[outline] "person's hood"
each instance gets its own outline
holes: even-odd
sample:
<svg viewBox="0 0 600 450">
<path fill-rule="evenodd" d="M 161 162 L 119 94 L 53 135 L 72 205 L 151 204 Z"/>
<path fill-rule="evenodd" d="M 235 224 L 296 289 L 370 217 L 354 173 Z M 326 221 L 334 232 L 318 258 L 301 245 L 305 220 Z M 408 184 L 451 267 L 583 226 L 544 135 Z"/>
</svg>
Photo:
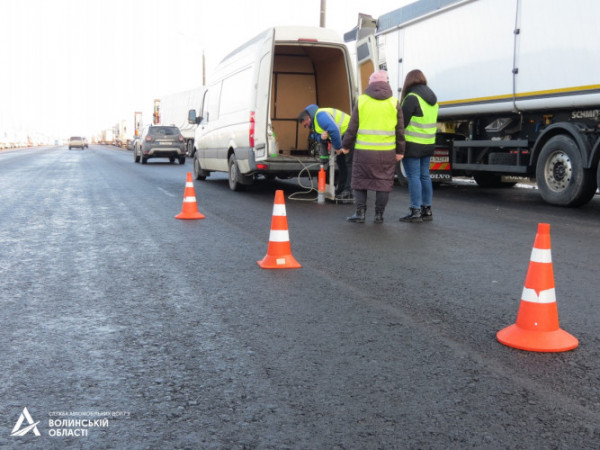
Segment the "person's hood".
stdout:
<svg viewBox="0 0 600 450">
<path fill-rule="evenodd" d="M 305 109 L 309 114 L 311 118 L 311 122 L 314 123 L 314 119 L 316 112 L 319 108 L 318 105 L 314 104 L 309 104 Z"/>
<path fill-rule="evenodd" d="M 409 92 L 414 93 L 418 95 L 425 101 L 430 105 L 435 105 L 437 102 L 437 98 L 435 94 L 428 86 L 423 84 L 419 84 L 412 87 Z"/>
<path fill-rule="evenodd" d="M 388 82 L 382 81 L 377 81 L 369 84 L 365 90 L 365 94 L 366 94 L 373 98 L 377 100 L 384 100 L 390 98 L 393 94 L 390 86 Z"/>
</svg>

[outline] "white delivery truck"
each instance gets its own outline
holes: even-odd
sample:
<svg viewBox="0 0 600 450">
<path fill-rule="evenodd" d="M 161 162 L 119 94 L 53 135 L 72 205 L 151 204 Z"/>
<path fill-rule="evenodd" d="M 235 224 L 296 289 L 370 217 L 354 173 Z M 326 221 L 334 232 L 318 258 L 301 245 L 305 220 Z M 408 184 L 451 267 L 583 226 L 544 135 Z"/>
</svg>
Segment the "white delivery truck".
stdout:
<svg viewBox="0 0 600 450">
<path fill-rule="evenodd" d="M 115 145 L 119 147 L 126 148 L 127 142 L 127 120 L 122 120 L 114 126 L 114 137 Z"/>
<path fill-rule="evenodd" d="M 421 0 L 384 15 L 377 20 L 361 14 L 358 27 L 345 35 L 346 42 L 357 39 L 358 75 L 362 79 L 376 67 L 387 68 L 394 93 L 400 98 L 404 77 L 410 70 L 421 69 L 438 98 L 440 130 L 437 149 L 431 163 L 432 175 L 440 180 L 458 176 L 471 176 L 482 186 L 499 186 L 506 181 L 513 184 L 516 177 L 535 178 L 543 199 L 552 204 L 570 206 L 582 205 L 592 198 L 600 181 L 600 29 L 597 22 L 600 15 L 600 2 L 593 0 L 517 0 L 509 1 L 487 0 Z"/>
<path fill-rule="evenodd" d="M 299 174 L 316 173 L 319 169 L 318 151 L 309 143 L 309 131 L 296 121 L 300 112 L 310 104 L 335 108 L 350 113 L 355 99 L 356 92 L 350 55 L 346 46 L 336 32 L 322 28 L 298 27 L 277 27 L 266 30 L 225 57 L 218 66 L 207 86 L 199 111 L 189 110 L 189 123 L 198 124 L 195 135 L 194 176 L 202 181 L 213 171 L 229 172 L 229 188 L 236 190 L 254 181 L 257 176 L 288 178 Z"/>
<path fill-rule="evenodd" d="M 178 127 L 186 142 L 186 154 L 193 157 L 193 147 L 195 132 L 197 125 L 188 123 L 188 110 L 195 109 L 200 106 L 205 89 L 203 86 L 196 88 L 163 96 L 160 100 L 160 124 L 168 126 L 173 125 Z"/>
<path fill-rule="evenodd" d="M 100 143 L 104 145 L 113 145 L 114 143 L 114 129 L 112 128 L 108 128 L 101 131 L 101 139 Z"/>
</svg>

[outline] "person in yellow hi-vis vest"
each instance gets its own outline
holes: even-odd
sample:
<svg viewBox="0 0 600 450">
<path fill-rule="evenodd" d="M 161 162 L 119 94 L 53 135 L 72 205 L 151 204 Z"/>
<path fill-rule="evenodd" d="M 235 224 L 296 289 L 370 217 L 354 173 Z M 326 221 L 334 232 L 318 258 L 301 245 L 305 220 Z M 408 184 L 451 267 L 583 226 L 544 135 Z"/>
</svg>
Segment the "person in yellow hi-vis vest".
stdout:
<svg viewBox="0 0 600 450">
<path fill-rule="evenodd" d="M 365 93 L 359 96 L 358 101 L 353 110 L 348 128 L 342 142 L 342 152 L 347 153 L 354 145 L 351 185 L 354 192 L 356 211 L 354 215 L 347 218 L 349 222 L 364 223 L 368 190 L 376 191 L 374 223 L 383 223 L 383 214 L 393 187 L 396 163 L 402 160 L 405 149 L 403 113 L 399 101 L 392 94 L 386 70 L 377 70 L 370 77 Z"/>
<path fill-rule="evenodd" d="M 342 137 L 346 132 L 350 119 L 350 115 L 340 110 L 333 108 L 322 108 L 315 104 L 310 104 L 300 114 L 298 118 L 298 122 L 313 132 L 313 136 L 319 144 L 320 150 L 320 162 L 327 167 L 329 159 L 329 152 L 327 148 L 327 142 L 330 142 L 337 156 L 336 161 L 339 171 L 339 177 L 336 181 L 336 198 L 340 200 L 352 201 L 351 183 L 350 174 L 352 163 L 352 154 L 341 154 Z"/>
<path fill-rule="evenodd" d="M 404 222 L 419 223 L 433 220 L 431 208 L 433 193 L 432 183 L 429 171 L 431 157 L 434 152 L 437 127 L 438 104 L 436 95 L 427 85 L 426 77 L 419 69 L 408 72 L 402 90 L 401 101 L 404 118 L 406 146 L 405 157 L 402 162 L 407 177 L 410 202 L 410 214 L 399 219 Z"/>
</svg>

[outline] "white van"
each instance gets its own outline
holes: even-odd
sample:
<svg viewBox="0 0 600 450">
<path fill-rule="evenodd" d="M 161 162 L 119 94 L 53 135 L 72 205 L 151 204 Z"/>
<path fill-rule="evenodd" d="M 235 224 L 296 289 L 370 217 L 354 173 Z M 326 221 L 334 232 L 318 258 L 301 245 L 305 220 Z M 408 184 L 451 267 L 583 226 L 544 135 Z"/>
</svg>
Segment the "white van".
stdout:
<svg viewBox="0 0 600 450">
<path fill-rule="evenodd" d="M 251 184 L 258 176 L 288 178 L 308 169 L 315 174 L 319 168 L 318 152 L 309 142 L 309 131 L 297 122 L 298 115 L 308 105 L 317 104 L 321 107 L 332 107 L 350 113 L 356 96 L 350 55 L 346 46 L 336 32 L 322 28 L 296 27 L 275 27 L 267 30 L 226 56 L 216 69 L 213 79 L 209 82 L 199 111 L 189 110 L 189 123 L 197 123 L 194 145 L 194 177 L 202 181 L 213 171 L 229 172 L 229 188 L 237 191 L 244 185 Z"/>
</svg>

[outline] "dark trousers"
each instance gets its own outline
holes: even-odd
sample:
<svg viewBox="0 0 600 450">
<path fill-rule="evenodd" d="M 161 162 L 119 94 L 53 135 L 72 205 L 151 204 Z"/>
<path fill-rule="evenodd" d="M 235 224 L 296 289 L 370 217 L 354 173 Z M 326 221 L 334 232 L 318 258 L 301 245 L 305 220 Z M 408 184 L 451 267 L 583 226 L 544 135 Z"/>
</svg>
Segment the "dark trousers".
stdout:
<svg viewBox="0 0 600 450">
<path fill-rule="evenodd" d="M 386 191 L 376 191 L 375 208 L 376 212 L 380 212 L 383 213 L 388 202 L 390 193 Z M 354 195 L 356 207 L 357 210 L 362 209 L 366 209 L 367 194 L 368 190 L 354 190 Z"/>
<path fill-rule="evenodd" d="M 338 178 L 336 186 L 336 193 L 340 193 L 344 191 L 350 192 L 352 191 L 351 186 L 352 157 L 352 152 L 348 154 L 344 154 L 336 155 L 336 161 L 338 168 Z"/>
</svg>

